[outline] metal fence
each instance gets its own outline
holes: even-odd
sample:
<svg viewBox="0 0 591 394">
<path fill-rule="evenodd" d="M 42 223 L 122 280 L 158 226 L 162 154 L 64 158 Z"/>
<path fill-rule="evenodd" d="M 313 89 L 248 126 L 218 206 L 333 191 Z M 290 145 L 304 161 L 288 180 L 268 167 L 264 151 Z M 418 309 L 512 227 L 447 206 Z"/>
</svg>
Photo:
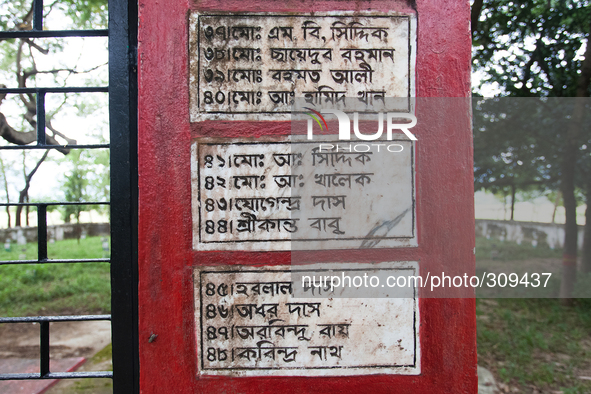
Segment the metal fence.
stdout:
<svg viewBox="0 0 591 394">
<path fill-rule="evenodd" d="M 136 79 L 137 57 L 137 3 L 125 0 L 109 0 L 109 30 L 44 30 L 44 0 L 36 0 L 33 7 L 32 29 L 0 32 L 0 39 L 26 39 L 54 37 L 108 37 L 109 47 L 109 86 L 81 87 L 46 87 L 0 88 L 0 94 L 33 94 L 36 99 L 36 144 L 0 146 L 0 150 L 19 150 L 30 149 L 47 150 L 59 148 L 46 142 L 46 111 L 45 98 L 47 93 L 78 93 L 109 92 L 110 144 L 71 145 L 58 146 L 69 149 L 109 149 L 111 164 L 110 201 L 61 202 L 39 203 L 0 203 L 2 207 L 23 205 L 36 208 L 38 224 L 38 255 L 36 260 L 22 260 L 0 261 L 0 265 L 11 264 L 48 264 L 71 263 L 90 264 L 100 262 L 109 262 L 111 269 L 111 315 L 44 316 L 28 317 L 0 317 L 0 323 L 10 323 L 37 322 L 40 328 L 40 373 L 9 374 L 0 372 L 0 380 L 24 380 L 90 378 L 112 378 L 114 393 L 139 393 L 139 366 L 137 328 L 137 83 Z M 111 219 L 111 258 L 69 260 L 47 258 L 47 207 L 54 205 L 69 205 L 110 205 Z M 56 322 L 106 320 L 111 321 L 113 353 L 113 371 L 81 372 L 51 372 L 50 367 L 50 322 Z"/>
</svg>

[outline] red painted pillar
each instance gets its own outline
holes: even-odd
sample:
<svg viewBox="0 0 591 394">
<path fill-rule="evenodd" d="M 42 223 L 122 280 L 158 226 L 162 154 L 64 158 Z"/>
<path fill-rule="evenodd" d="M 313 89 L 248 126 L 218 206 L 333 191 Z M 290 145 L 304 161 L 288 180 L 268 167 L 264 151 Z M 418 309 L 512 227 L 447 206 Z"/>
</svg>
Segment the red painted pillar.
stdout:
<svg viewBox="0 0 591 394">
<path fill-rule="evenodd" d="M 412 80 L 416 97 L 466 98 L 470 96 L 470 55 L 469 2 L 465 0 L 365 1 L 269 1 L 243 2 L 233 1 L 139 0 L 139 47 L 139 293 L 140 387 L 142 393 L 393 393 L 477 393 L 475 304 L 472 298 L 419 298 L 418 305 L 420 312 L 417 326 L 420 345 L 419 374 L 380 373 L 345 376 L 217 376 L 200 374 L 202 355 L 195 299 L 204 296 L 196 293 L 195 269 L 200 267 L 267 266 L 289 266 L 292 258 L 290 250 L 260 250 L 256 248 L 196 247 L 195 238 L 194 176 L 191 165 L 195 155 L 191 144 L 204 138 L 264 139 L 269 136 L 288 136 L 291 132 L 291 122 L 270 116 L 253 118 L 202 116 L 191 113 L 197 83 L 190 74 L 206 77 L 201 69 L 193 73 L 195 48 L 189 40 L 196 37 L 191 31 L 195 15 L 233 15 L 269 13 L 277 15 L 330 15 L 401 15 L 416 18 Z M 471 121 L 469 99 L 417 102 L 416 115 L 419 122 L 413 130 L 417 137 L 414 160 L 416 246 L 340 251 L 343 262 L 417 262 L 422 275 L 444 271 L 458 273 L 473 270 L 474 228 Z M 318 260 L 331 261 L 332 252 L 318 252 Z"/>
</svg>

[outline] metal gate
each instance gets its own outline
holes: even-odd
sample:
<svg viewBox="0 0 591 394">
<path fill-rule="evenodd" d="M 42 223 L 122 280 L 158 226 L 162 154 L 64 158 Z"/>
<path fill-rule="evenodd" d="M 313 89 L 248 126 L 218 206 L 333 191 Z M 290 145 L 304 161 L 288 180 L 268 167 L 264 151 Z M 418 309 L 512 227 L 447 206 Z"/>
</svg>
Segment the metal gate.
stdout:
<svg viewBox="0 0 591 394">
<path fill-rule="evenodd" d="M 22 205 L 36 207 L 38 224 L 38 257 L 33 260 L 0 261 L 0 265 L 11 264 L 48 264 L 71 263 L 89 264 L 99 262 L 109 262 L 111 274 L 111 315 L 42 316 L 32 317 L 0 317 L 0 323 L 38 322 L 40 329 L 40 373 L 7 374 L 0 370 L 0 380 L 24 380 L 90 378 L 112 378 L 114 393 L 139 393 L 139 372 L 137 316 L 137 109 L 137 2 L 125 0 L 109 0 L 109 30 L 43 30 L 43 0 L 36 0 L 34 4 L 32 29 L 0 32 L 0 39 L 55 37 L 75 37 L 108 36 L 109 48 L 109 85 L 98 87 L 61 87 L 1 88 L 0 94 L 35 94 L 37 119 L 36 125 L 37 139 L 36 144 L 0 146 L 0 150 L 15 149 L 30 149 L 49 150 L 58 147 L 47 143 L 45 93 L 92 92 L 109 92 L 110 144 L 80 145 L 65 145 L 71 149 L 110 149 L 110 165 L 111 171 L 110 202 L 90 201 L 74 203 L 60 202 L 42 203 L 0 203 L 1 207 Z M 111 257 L 100 259 L 66 260 L 47 258 L 47 207 L 54 205 L 65 205 L 69 204 L 89 205 L 94 204 L 110 205 L 111 239 Z M 51 372 L 50 367 L 50 339 L 49 330 L 51 322 L 88 320 L 111 320 L 113 371 L 91 372 Z"/>
</svg>

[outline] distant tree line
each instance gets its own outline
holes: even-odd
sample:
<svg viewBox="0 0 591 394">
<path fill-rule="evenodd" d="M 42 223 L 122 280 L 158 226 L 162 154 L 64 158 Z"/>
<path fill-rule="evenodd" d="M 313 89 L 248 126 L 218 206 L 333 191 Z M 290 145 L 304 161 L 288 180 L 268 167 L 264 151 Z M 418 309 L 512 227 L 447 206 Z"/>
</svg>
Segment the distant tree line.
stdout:
<svg viewBox="0 0 591 394">
<path fill-rule="evenodd" d="M 567 299 L 571 297 L 576 275 L 577 239 L 576 208 L 583 200 L 587 205 L 582 271 L 591 272 L 591 132 L 590 112 L 591 47 L 588 43 L 591 30 L 591 6 L 588 0 L 473 0 L 472 9 L 473 68 L 484 76 L 475 96 L 485 84 L 499 90 L 498 99 L 476 101 L 474 128 L 475 189 L 484 189 L 511 197 L 513 207 L 517 193 L 539 190 L 555 198 L 562 198 L 566 216 L 562 282 L 560 296 Z"/>
</svg>

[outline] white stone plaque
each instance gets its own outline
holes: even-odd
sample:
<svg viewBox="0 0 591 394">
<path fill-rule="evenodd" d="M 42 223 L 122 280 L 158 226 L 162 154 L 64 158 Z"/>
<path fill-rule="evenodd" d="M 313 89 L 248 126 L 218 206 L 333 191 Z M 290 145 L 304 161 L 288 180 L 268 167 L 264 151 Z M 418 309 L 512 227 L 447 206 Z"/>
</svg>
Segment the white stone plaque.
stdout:
<svg viewBox="0 0 591 394">
<path fill-rule="evenodd" d="M 412 15 L 340 12 L 325 14 L 301 14 L 293 15 L 269 13 L 263 14 L 206 14 L 194 12 L 190 15 L 190 110 L 192 122 L 208 119 L 245 119 L 249 120 L 288 119 L 293 97 L 304 97 L 311 102 L 321 97 L 336 100 L 348 97 L 366 100 L 374 98 L 414 96 L 414 73 L 416 30 L 416 18 Z M 400 112 L 409 112 L 410 107 L 399 108 Z"/>
<path fill-rule="evenodd" d="M 321 297 L 297 298 L 293 296 L 294 288 L 292 277 L 300 270 L 308 275 L 327 274 L 326 266 L 315 265 L 306 267 L 294 266 L 255 267 L 249 266 L 197 267 L 194 274 L 195 292 L 195 320 L 199 375 L 256 376 L 325 376 L 383 374 L 420 374 L 419 319 L 417 288 L 411 287 L 406 298 L 355 298 Z M 418 275 L 418 265 L 414 262 L 399 263 L 349 264 L 338 271 L 338 275 L 360 277 L 365 273 L 375 274 L 381 271 L 388 275 Z"/>
<path fill-rule="evenodd" d="M 414 170 L 414 142 L 402 138 L 389 141 L 375 141 L 370 151 L 366 151 L 370 144 L 345 143 L 332 140 L 291 142 L 287 139 L 200 139 L 192 145 L 192 179 L 193 247 L 197 250 L 311 250 L 404 247 L 417 245 L 415 215 Z"/>
</svg>

